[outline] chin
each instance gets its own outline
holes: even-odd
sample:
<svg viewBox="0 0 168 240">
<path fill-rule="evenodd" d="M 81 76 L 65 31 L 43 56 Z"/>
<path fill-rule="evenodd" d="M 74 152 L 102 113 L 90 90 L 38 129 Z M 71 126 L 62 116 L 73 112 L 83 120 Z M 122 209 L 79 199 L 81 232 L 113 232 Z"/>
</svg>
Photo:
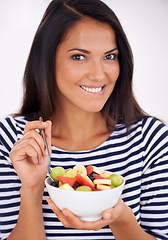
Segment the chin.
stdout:
<svg viewBox="0 0 168 240">
<path fill-rule="evenodd" d="M 91 106 L 85 110 L 88 112 L 96 112 L 94 113 L 98 112 L 101 112 L 104 106 L 105 105 L 101 106 Z"/>
</svg>

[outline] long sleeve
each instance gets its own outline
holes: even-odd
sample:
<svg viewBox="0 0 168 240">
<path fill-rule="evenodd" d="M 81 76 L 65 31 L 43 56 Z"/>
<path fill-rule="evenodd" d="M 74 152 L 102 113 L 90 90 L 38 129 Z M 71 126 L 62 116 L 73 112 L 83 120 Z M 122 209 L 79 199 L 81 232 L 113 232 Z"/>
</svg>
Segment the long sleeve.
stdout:
<svg viewBox="0 0 168 240">
<path fill-rule="evenodd" d="M 20 206 L 20 192 L 19 192 L 21 185 L 20 179 L 18 177 L 9 158 L 9 153 L 14 143 L 17 139 L 18 138 L 19 130 L 18 131 L 16 127 L 15 129 L 13 118 L 7 118 L 0 122 L 0 239 L 3 239 L 2 240 L 7 238 L 9 234 L 15 226 L 17 222 Z"/>
<path fill-rule="evenodd" d="M 142 172 L 141 196 L 140 203 L 141 206 L 140 211 L 140 216 L 141 225 L 145 230 L 147 232 L 162 240 L 164 239 L 168 239 L 168 131 L 166 126 L 165 126 L 157 120 L 153 119 L 147 119 L 144 126 L 143 131 L 143 141 L 144 145 L 143 152 L 144 162 Z"/>
</svg>

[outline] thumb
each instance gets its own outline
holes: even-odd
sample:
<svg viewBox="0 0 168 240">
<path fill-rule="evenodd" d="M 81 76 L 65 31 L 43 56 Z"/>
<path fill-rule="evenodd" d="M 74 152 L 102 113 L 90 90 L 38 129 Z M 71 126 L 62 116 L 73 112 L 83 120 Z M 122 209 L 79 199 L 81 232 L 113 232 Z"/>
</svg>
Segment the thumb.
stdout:
<svg viewBox="0 0 168 240">
<path fill-rule="evenodd" d="M 112 212 L 109 208 L 109 210 L 104 212 L 103 214 L 103 218 L 104 220 L 108 220 L 112 219 Z"/>
</svg>

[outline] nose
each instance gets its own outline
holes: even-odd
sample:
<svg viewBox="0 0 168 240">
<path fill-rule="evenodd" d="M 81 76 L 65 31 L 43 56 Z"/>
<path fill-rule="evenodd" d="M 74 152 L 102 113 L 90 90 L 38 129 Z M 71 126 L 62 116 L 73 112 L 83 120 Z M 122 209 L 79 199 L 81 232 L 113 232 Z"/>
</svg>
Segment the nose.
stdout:
<svg viewBox="0 0 168 240">
<path fill-rule="evenodd" d="M 104 80 L 105 78 L 105 70 L 102 62 L 98 59 L 94 61 L 93 61 L 91 65 L 90 66 L 89 70 L 88 75 L 89 80 L 93 81 L 97 81 L 100 82 Z"/>
</svg>

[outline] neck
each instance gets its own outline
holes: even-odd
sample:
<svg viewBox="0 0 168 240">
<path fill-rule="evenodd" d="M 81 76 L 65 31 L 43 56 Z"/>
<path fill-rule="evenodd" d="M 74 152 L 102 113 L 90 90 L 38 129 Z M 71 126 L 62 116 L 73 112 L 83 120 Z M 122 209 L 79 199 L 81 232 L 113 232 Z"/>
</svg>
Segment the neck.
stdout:
<svg viewBox="0 0 168 240">
<path fill-rule="evenodd" d="M 89 148 L 89 147 L 93 148 L 97 146 L 105 140 L 106 140 L 109 134 L 109 130 L 108 129 L 104 118 L 101 112 L 92 113 L 80 111 L 73 112 L 71 111 L 62 112 L 64 111 L 59 111 L 53 120 L 52 129 L 52 144 L 61 148 L 71 150 L 84 150 Z M 90 145 L 92 142 L 92 146 Z"/>
<path fill-rule="evenodd" d="M 104 132 L 105 128 L 107 130 L 106 124 L 104 119 L 101 113 L 100 112 L 96 113 L 90 113 L 82 112 L 77 111 L 79 112 L 75 113 L 68 114 L 64 112 L 61 114 L 57 114 L 53 121 L 53 135 L 65 135 L 74 136 L 72 135 L 78 136 L 78 135 L 82 136 L 90 134 L 88 135 L 90 135 L 98 129 L 103 129 Z"/>
</svg>

